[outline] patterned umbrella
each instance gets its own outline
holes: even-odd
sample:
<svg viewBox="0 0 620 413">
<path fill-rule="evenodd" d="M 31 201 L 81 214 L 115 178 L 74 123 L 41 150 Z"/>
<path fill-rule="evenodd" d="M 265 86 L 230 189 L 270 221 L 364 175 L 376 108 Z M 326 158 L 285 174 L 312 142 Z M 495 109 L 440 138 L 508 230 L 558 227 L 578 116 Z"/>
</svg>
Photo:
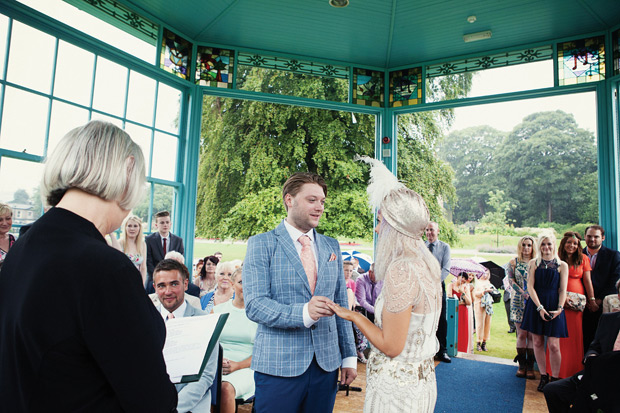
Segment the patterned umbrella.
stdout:
<svg viewBox="0 0 620 413">
<path fill-rule="evenodd" d="M 372 258 L 368 255 L 354 250 L 349 251 L 342 251 L 342 255 L 343 261 L 351 261 L 352 257 L 358 260 L 359 265 L 365 272 L 369 270 L 370 266 L 373 262 Z"/>
<path fill-rule="evenodd" d="M 450 260 L 450 273 L 456 276 L 462 272 L 474 273 L 478 279 L 485 273 L 486 269 L 484 266 L 478 263 L 471 259 L 463 258 L 455 258 Z"/>
</svg>

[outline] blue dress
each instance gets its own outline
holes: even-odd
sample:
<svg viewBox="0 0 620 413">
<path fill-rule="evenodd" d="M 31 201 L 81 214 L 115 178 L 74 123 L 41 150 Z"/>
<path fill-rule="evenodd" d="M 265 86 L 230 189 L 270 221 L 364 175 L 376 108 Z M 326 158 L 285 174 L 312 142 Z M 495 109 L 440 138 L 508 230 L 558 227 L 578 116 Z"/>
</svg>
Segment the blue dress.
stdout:
<svg viewBox="0 0 620 413">
<path fill-rule="evenodd" d="M 534 289 L 538 296 L 540 302 L 548 312 L 556 310 L 558 306 L 559 296 L 560 275 L 558 269 L 558 264 L 556 260 L 546 265 L 542 260 L 535 271 L 535 284 Z M 534 334 L 546 336 L 563 338 L 568 337 L 568 333 L 565 315 L 563 311 L 554 319 L 550 321 L 546 321 L 541 318 L 531 298 L 526 301 L 521 328 Z"/>
</svg>

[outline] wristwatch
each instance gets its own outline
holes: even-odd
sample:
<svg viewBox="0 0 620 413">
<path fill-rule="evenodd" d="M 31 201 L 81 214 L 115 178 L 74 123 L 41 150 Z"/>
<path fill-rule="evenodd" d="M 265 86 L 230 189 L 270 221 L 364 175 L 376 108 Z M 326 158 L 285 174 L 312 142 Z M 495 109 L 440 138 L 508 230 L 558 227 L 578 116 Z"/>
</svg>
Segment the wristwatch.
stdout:
<svg viewBox="0 0 620 413">
<path fill-rule="evenodd" d="M 595 301 L 596 300 L 595 297 L 590 297 L 591 302 L 592 301 Z"/>
</svg>

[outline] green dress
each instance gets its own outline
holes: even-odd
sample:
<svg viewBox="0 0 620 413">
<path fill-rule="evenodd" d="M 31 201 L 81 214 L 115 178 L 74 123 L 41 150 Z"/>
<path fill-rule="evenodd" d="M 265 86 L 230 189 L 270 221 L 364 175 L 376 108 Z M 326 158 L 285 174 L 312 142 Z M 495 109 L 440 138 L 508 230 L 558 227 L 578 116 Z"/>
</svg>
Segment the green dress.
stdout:
<svg viewBox="0 0 620 413">
<path fill-rule="evenodd" d="M 215 313 L 228 313 L 229 317 L 222 331 L 220 338 L 220 343 L 223 349 L 223 357 L 233 361 L 239 362 L 246 359 L 252 355 L 253 347 L 257 329 L 257 324 L 246 317 L 245 309 L 236 308 L 233 304 L 233 300 L 228 301 L 212 308 Z M 249 368 L 244 368 L 227 375 L 222 375 L 222 381 L 231 383 L 235 389 L 235 398 L 246 400 L 254 395 L 255 390 L 254 377 L 254 371 Z"/>
</svg>

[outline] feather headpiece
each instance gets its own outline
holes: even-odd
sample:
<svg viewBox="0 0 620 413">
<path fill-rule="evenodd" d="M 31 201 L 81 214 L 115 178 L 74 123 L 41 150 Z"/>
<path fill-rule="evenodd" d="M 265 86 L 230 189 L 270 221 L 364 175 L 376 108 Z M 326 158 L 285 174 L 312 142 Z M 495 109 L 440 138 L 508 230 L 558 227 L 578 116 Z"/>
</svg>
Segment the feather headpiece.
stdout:
<svg viewBox="0 0 620 413">
<path fill-rule="evenodd" d="M 414 191 L 409 189 L 394 176 L 381 161 L 365 156 L 356 156 L 355 159 L 371 164 L 370 174 L 371 178 L 367 190 L 370 206 L 380 209 L 383 217 L 393 228 L 405 235 L 416 239 L 420 239 L 429 221 L 429 211 L 422 197 Z"/>
<path fill-rule="evenodd" d="M 405 187 L 403 183 L 399 182 L 396 176 L 379 160 L 365 156 L 361 156 L 357 155 L 353 160 L 365 162 L 371 166 L 370 173 L 370 179 L 367 191 L 370 205 L 374 208 L 380 208 L 382 203 L 386 196 L 392 192 Z"/>
</svg>

